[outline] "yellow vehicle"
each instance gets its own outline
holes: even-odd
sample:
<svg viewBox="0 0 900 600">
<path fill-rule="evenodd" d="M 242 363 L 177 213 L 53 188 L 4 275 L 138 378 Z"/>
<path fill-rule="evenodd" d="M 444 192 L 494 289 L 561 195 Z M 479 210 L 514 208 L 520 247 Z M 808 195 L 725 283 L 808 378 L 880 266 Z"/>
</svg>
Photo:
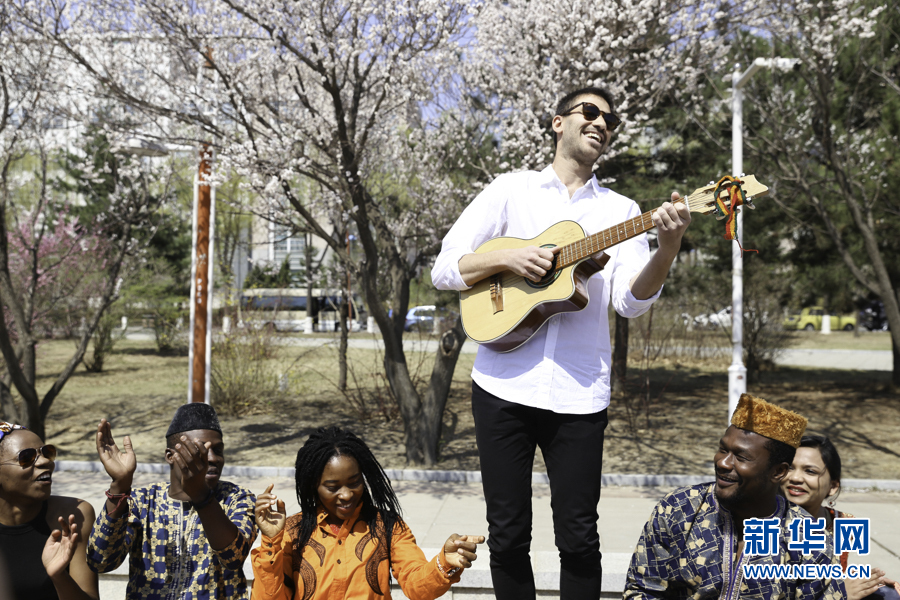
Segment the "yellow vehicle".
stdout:
<svg viewBox="0 0 900 600">
<path fill-rule="evenodd" d="M 783 324 L 785 329 L 810 331 L 821 330 L 822 326 L 823 317 L 826 313 L 824 308 L 820 306 L 806 307 L 800 311 L 796 311 L 786 318 Z M 830 315 L 831 331 L 841 330 L 850 331 L 854 330 L 857 325 L 857 320 L 856 315 L 852 313 L 841 315 Z"/>
</svg>

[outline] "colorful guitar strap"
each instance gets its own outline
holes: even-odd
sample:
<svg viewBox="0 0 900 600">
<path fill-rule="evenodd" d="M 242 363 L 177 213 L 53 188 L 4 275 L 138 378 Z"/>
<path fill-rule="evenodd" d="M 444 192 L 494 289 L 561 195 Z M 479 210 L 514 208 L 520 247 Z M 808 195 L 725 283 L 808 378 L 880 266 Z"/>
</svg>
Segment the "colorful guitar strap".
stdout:
<svg viewBox="0 0 900 600">
<path fill-rule="evenodd" d="M 738 236 L 738 222 L 737 220 L 738 208 L 745 204 L 746 197 L 741 185 L 743 183 L 740 179 L 726 175 L 721 178 L 717 183 L 714 193 L 715 202 L 719 213 L 727 217 L 725 234 L 723 237 L 727 240 L 737 241 L 742 253 L 745 249 L 741 246 Z M 726 203 L 722 196 L 724 192 L 730 200 L 729 204 Z M 758 252 L 758 250 L 752 249 L 747 249 L 747 251 Z"/>
</svg>

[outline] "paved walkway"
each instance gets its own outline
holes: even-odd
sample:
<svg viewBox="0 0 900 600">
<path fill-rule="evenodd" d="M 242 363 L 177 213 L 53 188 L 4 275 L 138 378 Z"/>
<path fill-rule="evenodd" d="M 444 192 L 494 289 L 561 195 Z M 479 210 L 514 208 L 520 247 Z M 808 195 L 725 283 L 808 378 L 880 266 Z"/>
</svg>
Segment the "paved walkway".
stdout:
<svg viewBox="0 0 900 600">
<path fill-rule="evenodd" d="M 427 555 L 433 555 L 451 533 L 486 535 L 485 507 L 480 483 L 462 481 L 454 483 L 400 480 L 394 484 L 407 521 Z M 629 560 L 642 528 L 659 498 L 673 488 L 622 486 L 604 487 L 599 507 L 599 522 L 604 568 L 604 588 L 611 597 L 620 597 Z M 900 492 L 846 490 L 841 495 L 838 507 L 857 516 L 871 518 L 872 552 L 868 557 L 854 557 L 851 562 L 881 567 L 890 575 L 900 578 Z M 558 591 L 558 560 L 555 550 L 551 517 L 549 487 L 544 484 L 535 484 L 533 496 L 534 519 L 532 553 L 538 587 L 543 590 L 540 597 L 553 598 Z M 54 475 L 53 493 L 82 497 L 98 508 L 104 499 L 103 492 L 108 487 L 108 478 L 105 473 L 62 470 Z M 231 476 L 226 478 L 259 494 L 271 482 L 286 503 L 289 514 L 298 511 L 292 476 Z M 455 595 L 469 599 L 491 598 L 487 548 L 484 547 L 474 568 L 467 572 Z M 125 580 L 120 576 L 103 579 L 104 598 L 121 598 Z M 136 473 L 135 486 L 166 479 L 164 474 Z M 247 563 L 248 575 L 253 576 Z"/>
<path fill-rule="evenodd" d="M 867 371 L 893 371 L 892 351 L 854 350 L 802 349 L 791 349 L 785 351 L 774 361 L 779 365 Z"/>
<path fill-rule="evenodd" d="M 866 350 L 787 349 L 776 358 L 776 363 L 780 365 L 837 369 L 892 371 L 892 352 L 888 350 L 882 351 Z M 301 346 L 318 346 L 330 343 L 337 343 L 336 338 L 319 337 L 315 335 L 296 334 L 289 337 L 278 338 L 283 344 Z M 437 352 L 437 340 L 420 338 L 416 333 L 406 334 L 403 344 L 406 351 L 420 351 Z M 349 347 L 363 349 L 383 348 L 383 342 L 380 338 L 352 338 L 348 341 Z M 144 332 L 129 332 L 127 338 L 135 340 L 153 340 L 152 334 Z M 478 344 L 467 339 L 460 353 L 473 354 L 477 351 Z"/>
</svg>

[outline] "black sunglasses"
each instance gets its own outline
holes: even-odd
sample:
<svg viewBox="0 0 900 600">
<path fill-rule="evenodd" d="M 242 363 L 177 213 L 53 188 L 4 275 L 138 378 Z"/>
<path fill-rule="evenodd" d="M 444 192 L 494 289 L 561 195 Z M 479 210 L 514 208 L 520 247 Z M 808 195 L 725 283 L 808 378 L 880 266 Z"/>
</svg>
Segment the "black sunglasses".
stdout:
<svg viewBox="0 0 900 600">
<path fill-rule="evenodd" d="M 57 448 L 53 445 L 45 445 L 39 448 L 27 448 L 20 450 L 16 456 L 16 462 L 6 462 L 1 464 L 17 464 L 23 468 L 27 468 L 33 466 L 36 462 L 39 453 L 49 460 L 54 461 L 57 455 Z"/>
<path fill-rule="evenodd" d="M 589 102 L 580 102 L 561 114 L 560 116 L 566 116 L 572 114 L 579 106 L 583 107 L 581 113 L 587 121 L 593 121 L 602 116 L 605 122 L 607 130 L 614 131 L 622 121 L 619 117 L 612 113 L 608 113 L 601 110 L 594 104 Z"/>
</svg>

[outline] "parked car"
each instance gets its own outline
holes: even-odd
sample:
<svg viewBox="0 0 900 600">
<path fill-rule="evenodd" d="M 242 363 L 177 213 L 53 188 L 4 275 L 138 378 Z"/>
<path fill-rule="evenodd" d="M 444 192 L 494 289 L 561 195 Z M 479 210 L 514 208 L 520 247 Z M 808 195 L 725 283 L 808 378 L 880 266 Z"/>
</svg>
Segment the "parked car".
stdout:
<svg viewBox="0 0 900 600">
<path fill-rule="evenodd" d="M 785 329 L 813 331 L 817 330 L 821 330 L 823 318 L 825 314 L 825 309 L 820 306 L 806 307 L 800 311 L 795 311 L 786 318 L 783 323 Z M 852 331 L 857 326 L 857 317 L 852 313 L 841 315 L 830 315 L 830 324 L 833 331 L 839 330 Z"/>
<path fill-rule="evenodd" d="M 732 307 L 728 306 L 715 313 L 701 314 L 693 318 L 693 323 L 695 328 L 719 328 L 717 327 L 727 328 L 731 328 L 731 315 Z"/>
<path fill-rule="evenodd" d="M 436 314 L 439 321 L 439 326 L 442 328 L 452 326 L 458 316 L 458 312 L 442 307 L 439 308 L 434 305 L 423 305 L 415 307 L 409 309 L 406 316 L 404 327 L 404 331 L 413 331 L 432 332 L 434 329 L 434 321 Z"/>
<path fill-rule="evenodd" d="M 859 311 L 858 318 L 858 326 L 862 329 L 870 331 L 886 331 L 889 329 L 883 302 L 879 301 L 871 301 L 866 304 L 863 309 Z"/>
</svg>

